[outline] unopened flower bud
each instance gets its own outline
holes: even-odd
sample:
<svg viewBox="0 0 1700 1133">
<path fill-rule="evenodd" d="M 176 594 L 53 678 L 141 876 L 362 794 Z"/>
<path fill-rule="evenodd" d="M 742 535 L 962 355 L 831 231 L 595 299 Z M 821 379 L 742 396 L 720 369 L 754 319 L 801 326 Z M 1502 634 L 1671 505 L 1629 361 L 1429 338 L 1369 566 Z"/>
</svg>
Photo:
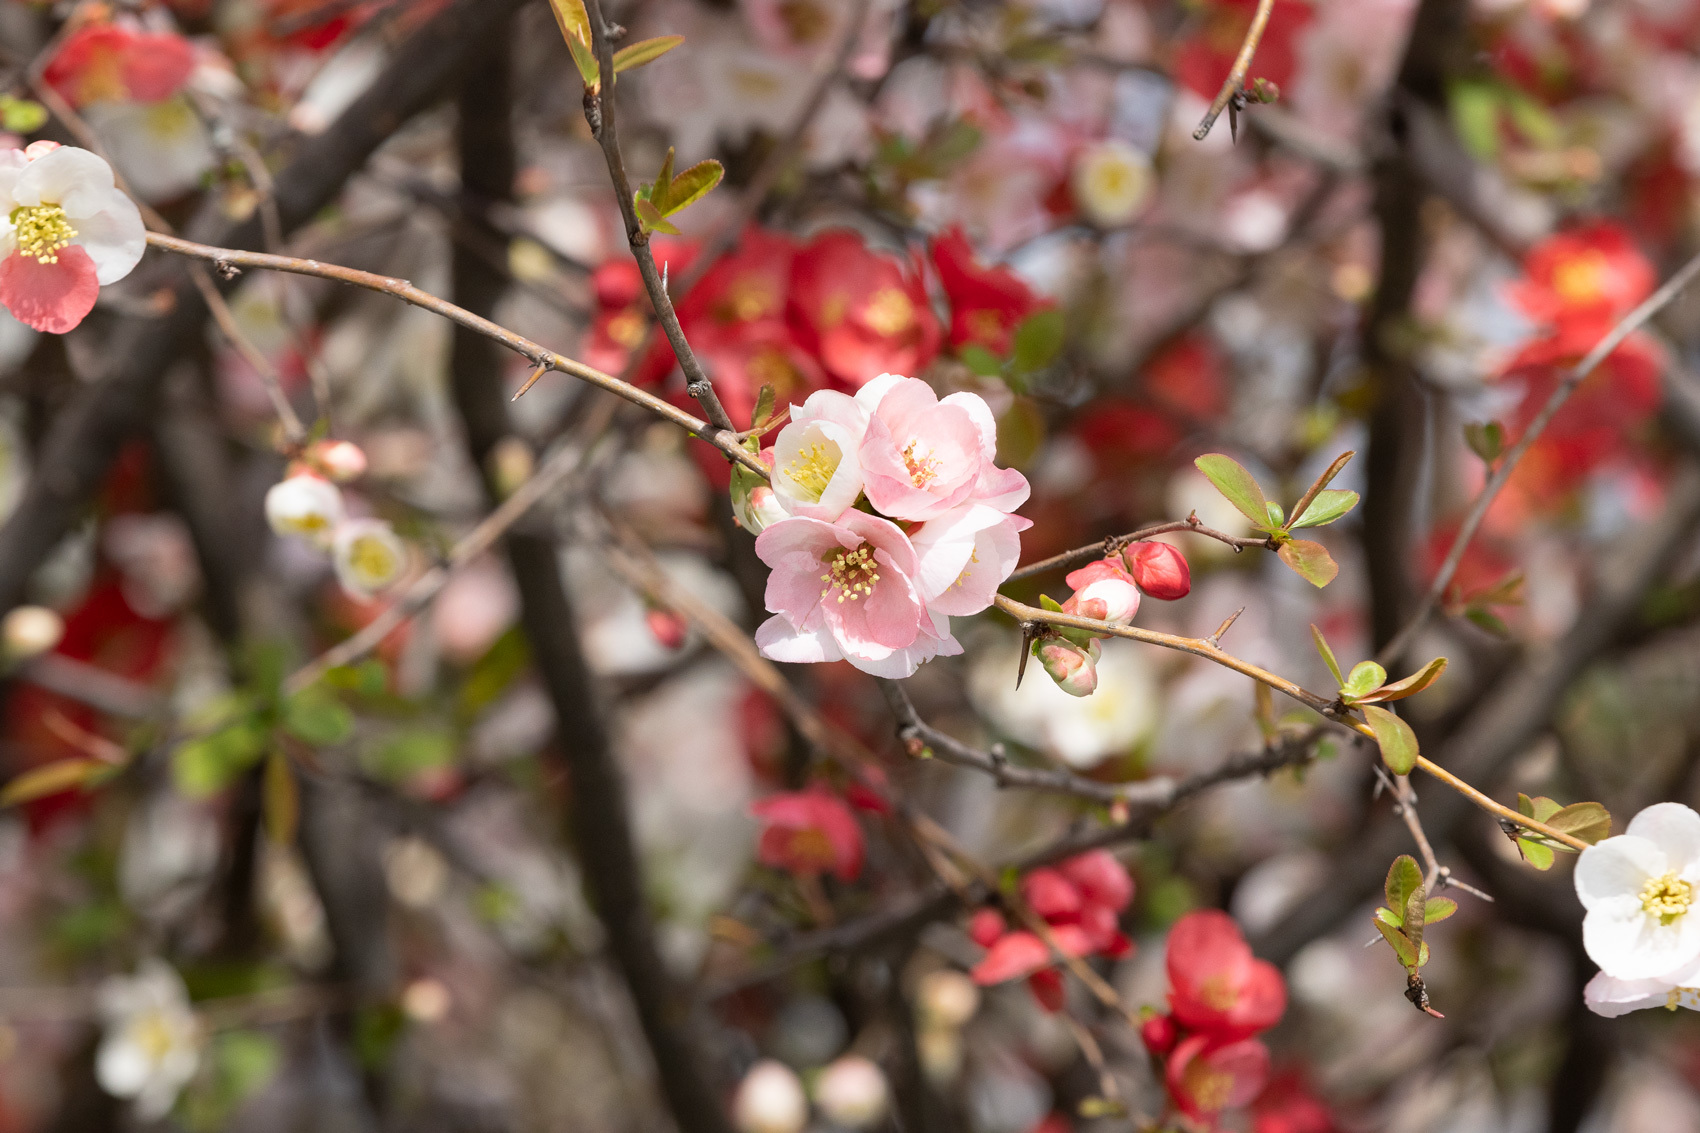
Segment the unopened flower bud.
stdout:
<svg viewBox="0 0 1700 1133">
<path fill-rule="evenodd" d="M 835 1125 L 851 1129 L 865 1129 L 877 1124 L 885 1116 L 889 1102 L 889 1092 L 885 1075 L 875 1063 L 862 1055 L 846 1054 L 835 1060 L 822 1071 L 815 1085 L 815 1099 L 823 1115 Z"/>
<path fill-rule="evenodd" d="M 265 502 L 266 516 L 273 531 L 281 536 L 296 536 L 304 538 L 322 548 L 329 548 L 335 530 L 344 518 L 345 511 L 341 493 L 334 484 L 316 475 L 298 473 L 276 484 L 268 491 Z"/>
<path fill-rule="evenodd" d="M 763 1060 L 756 1063 L 746 1075 L 736 1091 L 732 1107 L 734 1125 L 742 1133 L 800 1133 L 807 1121 L 808 1106 L 802 1083 L 790 1068 L 774 1060 Z"/>
<path fill-rule="evenodd" d="M 1137 612 L 1140 600 L 1140 592 L 1133 579 L 1122 567 L 1119 560 L 1104 559 L 1068 574 L 1066 581 L 1076 591 L 1063 605 L 1064 612 L 1117 624 L 1125 624 L 1131 621 Z"/>
<path fill-rule="evenodd" d="M 1179 1037 L 1178 1030 L 1171 1015 L 1161 1013 L 1145 1021 L 1140 1030 L 1141 1038 L 1148 1051 L 1155 1056 L 1162 1057 L 1174 1049 Z"/>
<path fill-rule="evenodd" d="M 0 638 L 3 642 L 5 656 L 8 660 L 21 661 L 51 650 L 58 644 L 64 633 L 64 621 L 56 611 L 40 606 L 26 605 L 12 609 L 0 624 Z"/>
<path fill-rule="evenodd" d="M 973 941 L 983 947 L 989 948 L 993 942 L 1007 931 L 1007 925 L 1002 915 L 996 909 L 984 908 L 974 913 L 969 922 L 968 934 Z"/>
<path fill-rule="evenodd" d="M 24 153 L 27 160 L 32 162 L 53 152 L 61 147 L 61 143 L 44 139 L 33 142 L 25 148 Z"/>
<path fill-rule="evenodd" d="M 916 999 L 918 1013 L 925 1024 L 931 1027 L 955 1029 L 963 1026 L 975 1015 L 980 1004 L 981 995 L 978 987 L 969 976 L 959 971 L 947 968 L 930 972 L 919 981 Z"/>
<path fill-rule="evenodd" d="M 338 580 L 346 591 L 361 599 L 370 599 L 396 582 L 402 574 L 407 558 L 406 545 L 386 521 L 372 519 L 354 519 L 341 524 L 335 532 L 333 555 Z"/>
<path fill-rule="evenodd" d="M 1176 548 L 1168 544 L 1157 542 L 1136 542 L 1125 548 L 1123 553 L 1130 576 L 1144 593 L 1160 600 L 1175 600 L 1186 596 L 1190 591 L 1190 568 L 1183 554 Z"/>
<path fill-rule="evenodd" d="M 1248 93 L 1252 100 L 1260 103 L 1269 104 L 1276 102 L 1280 97 L 1280 88 L 1276 83 L 1266 78 L 1259 77 L 1255 79 L 1248 89 Z"/>
<path fill-rule="evenodd" d="M 766 480 L 741 465 L 736 464 L 732 466 L 730 493 L 735 516 L 739 524 L 753 535 L 759 535 L 766 526 L 787 516 L 771 486 Z M 772 450 L 768 449 L 761 454 L 761 459 L 771 467 L 773 459 Z"/>
<path fill-rule="evenodd" d="M 645 620 L 647 628 L 662 646 L 669 650 L 676 650 L 684 643 L 688 628 L 686 622 L 675 612 L 657 607 L 650 607 L 645 612 Z"/>
<path fill-rule="evenodd" d="M 368 464 L 366 455 L 359 445 L 345 441 L 319 441 L 308 447 L 305 459 L 326 477 L 336 483 L 348 483 L 365 474 Z"/>
<path fill-rule="evenodd" d="M 1035 653 L 1045 670 L 1062 690 L 1074 696 L 1083 697 L 1091 695 L 1097 687 L 1097 672 L 1093 658 L 1071 643 L 1059 640 L 1050 640 L 1035 644 Z"/>
</svg>

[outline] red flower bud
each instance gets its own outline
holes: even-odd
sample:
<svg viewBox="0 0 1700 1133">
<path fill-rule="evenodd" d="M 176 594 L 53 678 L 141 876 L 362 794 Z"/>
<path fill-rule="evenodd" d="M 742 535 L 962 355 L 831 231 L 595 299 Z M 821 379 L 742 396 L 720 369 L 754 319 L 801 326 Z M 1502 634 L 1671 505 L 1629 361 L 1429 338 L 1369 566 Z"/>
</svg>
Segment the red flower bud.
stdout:
<svg viewBox="0 0 1700 1133">
<path fill-rule="evenodd" d="M 1137 542 L 1125 548 L 1123 554 L 1128 566 L 1128 571 L 1140 589 L 1149 596 L 1161 600 L 1175 600 L 1186 596 L 1190 591 L 1190 571 L 1187 561 L 1178 549 L 1168 544 L 1156 542 Z"/>
<path fill-rule="evenodd" d="M 651 607 L 645 613 L 646 626 L 659 643 L 670 650 L 679 648 L 685 640 L 687 629 L 685 621 L 676 613 L 656 607 Z"/>
<path fill-rule="evenodd" d="M 967 931 L 971 939 L 982 947 L 989 949 L 1004 933 L 1007 927 L 1003 918 L 995 909 L 986 908 L 979 910 L 971 917 Z"/>
<path fill-rule="evenodd" d="M 1179 1032 L 1171 1015 L 1161 1014 L 1151 1018 L 1142 1025 L 1140 1034 L 1144 1044 L 1153 1056 L 1164 1057 L 1175 1047 L 1179 1039 Z"/>
</svg>

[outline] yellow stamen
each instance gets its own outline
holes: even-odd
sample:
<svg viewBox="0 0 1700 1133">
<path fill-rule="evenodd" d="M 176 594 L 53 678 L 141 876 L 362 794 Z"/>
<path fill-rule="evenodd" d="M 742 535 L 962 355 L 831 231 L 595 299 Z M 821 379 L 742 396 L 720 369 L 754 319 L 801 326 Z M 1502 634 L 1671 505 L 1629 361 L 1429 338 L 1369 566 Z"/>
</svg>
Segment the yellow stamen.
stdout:
<svg viewBox="0 0 1700 1133">
<path fill-rule="evenodd" d="M 785 471 L 788 478 L 807 496 L 818 502 L 836 472 L 842 456 L 838 445 L 829 441 L 818 441 L 799 450 L 797 455 L 786 464 Z"/>
<path fill-rule="evenodd" d="M 40 264 L 58 263 L 58 251 L 70 245 L 79 233 L 70 223 L 63 208 L 57 204 L 44 203 L 32 206 L 19 206 L 11 211 L 10 220 L 14 227 L 19 250 L 23 255 L 35 258 Z"/>
<path fill-rule="evenodd" d="M 837 603 L 871 597 L 880 576 L 872 547 L 865 544 L 851 551 L 836 550 L 828 553 L 823 559 L 830 569 L 819 577 L 826 584 L 820 593 L 821 599 L 828 599 L 837 590 Z"/>
<path fill-rule="evenodd" d="M 914 321 L 914 305 L 908 295 L 895 288 L 885 288 L 875 294 L 863 312 L 863 319 L 870 329 L 883 336 L 894 336 L 908 329 Z"/>
<path fill-rule="evenodd" d="M 912 440 L 903 450 L 902 457 L 914 485 L 918 488 L 925 488 L 929 482 L 938 475 L 940 460 L 933 456 L 925 454 L 918 455 L 916 451 L 919 441 Z"/>
<path fill-rule="evenodd" d="M 1641 890 L 1640 897 L 1645 911 L 1658 917 L 1662 925 L 1667 925 L 1688 911 L 1693 902 L 1693 889 L 1689 882 L 1679 879 L 1675 871 L 1670 871 L 1657 878 L 1649 878 Z"/>
</svg>

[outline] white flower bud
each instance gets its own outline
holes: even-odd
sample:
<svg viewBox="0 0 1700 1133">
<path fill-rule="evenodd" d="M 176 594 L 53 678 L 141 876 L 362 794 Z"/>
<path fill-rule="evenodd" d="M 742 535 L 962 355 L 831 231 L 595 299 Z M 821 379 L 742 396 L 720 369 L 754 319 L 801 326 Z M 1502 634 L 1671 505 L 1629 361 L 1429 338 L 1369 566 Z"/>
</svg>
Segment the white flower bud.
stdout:
<svg viewBox="0 0 1700 1133">
<path fill-rule="evenodd" d="M 823 1114 L 836 1125 L 852 1129 L 866 1129 L 876 1124 L 885 1116 L 889 1103 L 889 1093 L 886 1078 L 878 1066 L 866 1057 L 855 1054 L 846 1054 L 825 1067 L 815 1085 L 815 1099 Z"/>
<path fill-rule="evenodd" d="M 6 659 L 21 661 L 51 650 L 58 644 L 64 633 L 64 621 L 58 613 L 45 607 L 25 605 L 12 609 L 0 624 L 0 634 Z"/>
<path fill-rule="evenodd" d="M 801 1081 L 790 1068 L 774 1060 L 762 1060 L 755 1064 L 740 1083 L 733 1101 L 733 1121 L 740 1133 L 800 1133 L 807 1121 L 808 1111 L 807 1101 Z"/>
<path fill-rule="evenodd" d="M 924 1024 L 931 1027 L 956 1029 L 964 1025 L 974 1016 L 980 1004 L 980 989 L 966 973 L 951 969 L 939 969 L 927 974 L 919 981 L 916 998 L 917 1008 Z"/>
<path fill-rule="evenodd" d="M 265 504 L 267 519 L 273 531 L 279 535 L 301 537 L 322 548 L 330 546 L 335 531 L 344 518 L 345 510 L 340 491 L 329 481 L 314 475 L 299 473 L 274 485 L 267 493 Z"/>
<path fill-rule="evenodd" d="M 323 471 L 324 475 L 336 483 L 348 483 L 365 474 L 369 462 L 361 447 L 347 440 L 339 441 L 321 441 L 311 445 L 307 453 L 307 460 Z"/>
<path fill-rule="evenodd" d="M 333 548 L 333 559 L 338 579 L 344 589 L 360 599 L 369 599 L 395 583 L 401 575 L 407 563 L 407 546 L 386 521 L 373 519 L 357 519 L 344 522 L 336 529 Z"/>
</svg>

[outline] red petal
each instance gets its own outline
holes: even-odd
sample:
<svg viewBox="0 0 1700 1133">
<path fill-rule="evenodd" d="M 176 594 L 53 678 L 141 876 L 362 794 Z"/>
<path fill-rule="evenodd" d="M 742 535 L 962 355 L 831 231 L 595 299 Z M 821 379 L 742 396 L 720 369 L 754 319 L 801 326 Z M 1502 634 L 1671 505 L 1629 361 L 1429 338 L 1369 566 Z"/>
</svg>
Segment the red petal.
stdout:
<svg viewBox="0 0 1700 1133">
<path fill-rule="evenodd" d="M 95 305 L 100 290 L 95 265 L 86 251 L 80 246 L 73 245 L 59 250 L 57 263 L 42 264 L 37 259 L 16 252 L 0 263 L 0 302 L 20 321 L 37 330 L 52 333 L 64 333 L 76 327 Z"/>
<path fill-rule="evenodd" d="M 1055 870 L 1040 868 L 1032 871 L 1022 880 L 1021 893 L 1037 915 L 1049 922 L 1073 918 L 1081 911 L 1082 897 L 1077 887 Z"/>
<path fill-rule="evenodd" d="M 1050 965 L 1051 957 L 1048 948 L 1036 935 L 1026 932 L 1012 932 L 997 940 L 980 963 L 975 966 L 970 973 L 975 982 L 984 985 L 991 985 L 1028 975 Z"/>
<path fill-rule="evenodd" d="M 1134 883 L 1125 866 L 1107 851 L 1099 849 L 1087 852 L 1058 864 L 1057 870 L 1078 888 L 1087 902 L 1104 906 L 1119 914 L 1131 902 L 1134 892 Z"/>
</svg>

